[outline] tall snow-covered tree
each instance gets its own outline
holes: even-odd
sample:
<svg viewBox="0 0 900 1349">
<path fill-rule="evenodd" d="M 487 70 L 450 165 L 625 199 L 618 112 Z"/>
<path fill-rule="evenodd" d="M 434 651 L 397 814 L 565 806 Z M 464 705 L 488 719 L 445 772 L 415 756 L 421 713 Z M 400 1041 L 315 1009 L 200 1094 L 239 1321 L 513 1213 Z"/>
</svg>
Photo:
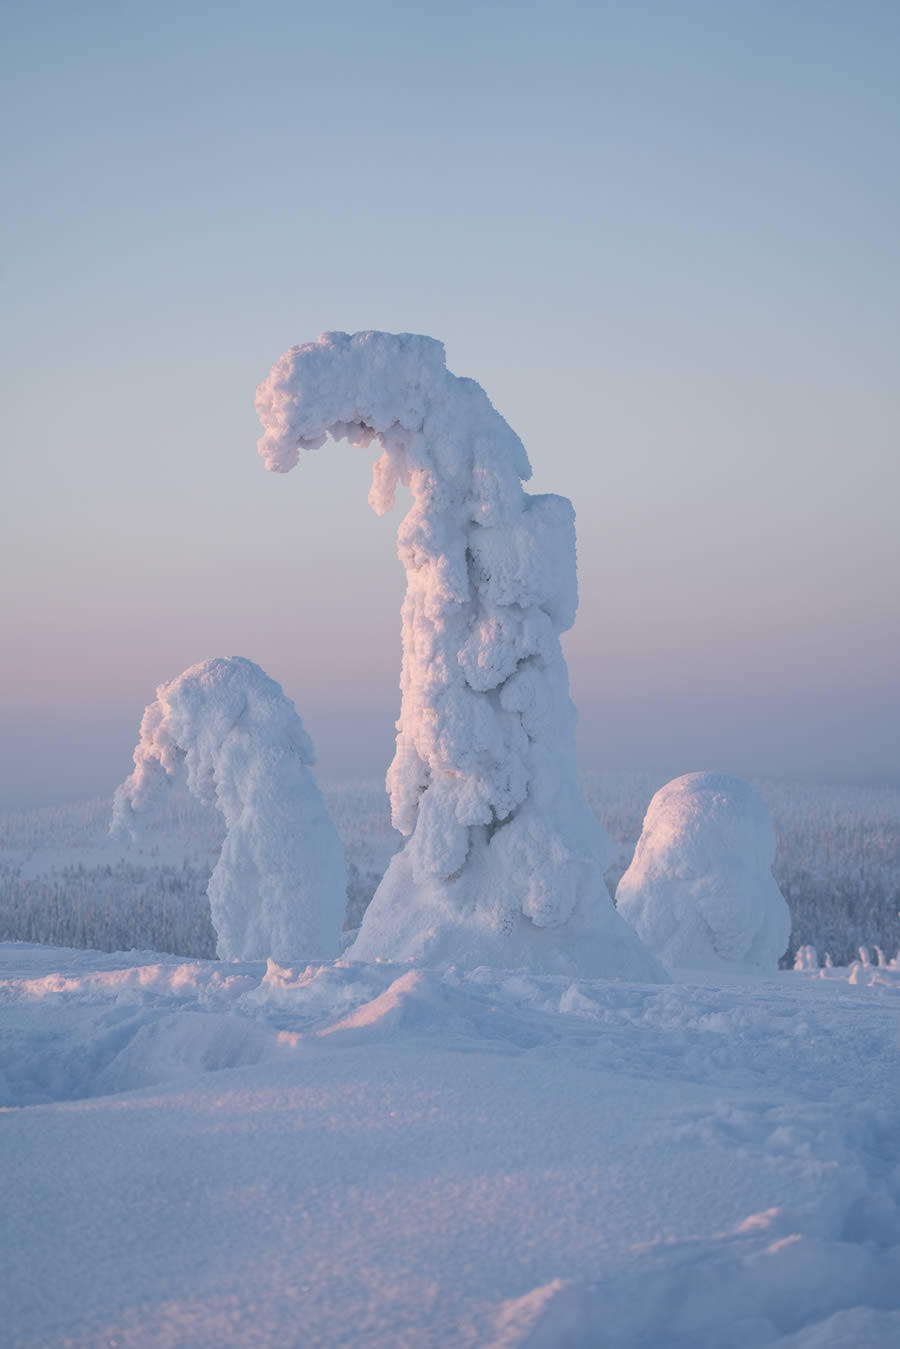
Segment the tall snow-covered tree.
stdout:
<svg viewBox="0 0 900 1349">
<path fill-rule="evenodd" d="M 391 507 L 398 481 L 410 487 L 414 503 L 399 528 L 398 552 L 407 572 L 407 591 L 402 612 L 402 698 L 395 756 L 388 775 L 394 824 L 409 840 L 393 860 L 364 917 L 350 956 L 462 961 L 652 979 L 664 976 L 617 915 L 603 883 L 609 841 L 585 804 L 576 781 L 573 708 L 559 635 L 573 624 L 577 602 L 574 513 L 567 498 L 525 494 L 521 484 L 532 473 L 525 448 L 477 383 L 447 371 L 442 343 L 422 335 L 334 332 L 284 353 L 257 391 L 256 406 L 265 431 L 258 445 L 268 470 L 284 473 L 296 466 L 300 450 L 320 448 L 329 436 L 366 447 L 375 439 L 381 447 L 368 500 L 379 515 Z"/>
<path fill-rule="evenodd" d="M 292 960 L 331 957 L 338 953 L 346 900 L 346 875 L 343 849 L 309 767 L 316 761 L 312 743 L 292 702 L 260 667 L 245 658 L 233 657 L 203 661 L 157 689 L 157 699 L 146 708 L 134 757 L 135 769 L 114 795 L 112 833 L 137 837 L 140 813 L 148 809 L 157 793 L 185 774 L 189 789 L 200 799 L 216 806 L 224 817 L 227 832 L 207 889 L 220 958 Z"/>
</svg>

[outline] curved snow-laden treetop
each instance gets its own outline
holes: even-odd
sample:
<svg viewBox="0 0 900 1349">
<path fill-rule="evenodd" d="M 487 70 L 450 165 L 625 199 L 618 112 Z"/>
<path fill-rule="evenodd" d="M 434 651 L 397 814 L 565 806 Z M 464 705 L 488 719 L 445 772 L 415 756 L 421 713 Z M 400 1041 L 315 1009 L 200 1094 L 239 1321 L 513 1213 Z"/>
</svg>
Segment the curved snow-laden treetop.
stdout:
<svg viewBox="0 0 900 1349">
<path fill-rule="evenodd" d="M 138 837 L 138 817 L 167 785 L 186 775 L 188 788 L 200 799 L 219 808 L 228 831 L 207 889 L 221 959 L 289 959 L 332 956 L 338 952 L 346 900 L 346 876 L 343 849 L 309 768 L 316 761 L 312 743 L 292 702 L 260 667 L 245 658 L 233 657 L 204 661 L 157 688 L 157 699 L 146 708 L 134 757 L 134 771 L 115 793 L 111 832 Z"/>
<path fill-rule="evenodd" d="M 258 447 L 269 471 L 286 472 L 297 464 L 300 449 L 318 449 L 329 436 L 363 446 L 380 442 L 369 501 L 378 514 L 390 509 L 398 481 L 411 488 L 414 503 L 398 529 L 398 551 L 408 576 L 402 616 L 402 698 L 395 757 L 388 775 L 394 825 L 411 840 L 394 859 L 367 912 L 351 954 L 357 958 L 424 956 L 566 968 L 579 964 L 601 973 L 627 965 L 633 977 L 657 977 L 656 967 L 616 915 L 603 884 L 608 841 L 581 798 L 575 777 L 573 708 L 558 635 L 573 623 L 577 602 L 574 514 L 570 501 L 555 495 L 526 495 L 521 484 L 532 473 L 525 448 L 477 383 L 447 371 L 442 343 L 424 336 L 366 332 L 329 334 L 285 352 L 257 391 L 256 408 L 265 430 Z M 568 927 L 573 949 L 562 959 L 565 941 L 533 943 L 537 930 Z M 620 950 L 616 956 L 574 936 L 579 925 Z"/>
</svg>

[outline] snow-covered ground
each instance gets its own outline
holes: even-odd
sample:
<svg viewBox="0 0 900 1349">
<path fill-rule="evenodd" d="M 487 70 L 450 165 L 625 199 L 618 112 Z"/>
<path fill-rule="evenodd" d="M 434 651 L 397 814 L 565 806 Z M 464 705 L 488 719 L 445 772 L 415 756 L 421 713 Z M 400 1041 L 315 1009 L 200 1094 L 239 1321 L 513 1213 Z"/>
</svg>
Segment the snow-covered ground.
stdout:
<svg viewBox="0 0 900 1349">
<path fill-rule="evenodd" d="M 736 979 L 702 976 L 661 985 L 340 962 L 303 969 L 10 944 L 0 947 L 3 1118 L 2 1339 L 9 1346 L 204 1346 L 484 1346 L 539 1349 L 894 1349 L 900 1341 L 900 968 L 868 965 Z"/>
<path fill-rule="evenodd" d="M 900 1328 L 900 966 L 881 957 L 821 970 L 806 952 L 796 973 L 679 975 L 667 985 L 340 960 L 307 969 L 216 961 L 204 889 L 223 836 L 218 816 L 175 790 L 137 846 L 108 838 L 109 801 L 0 817 L 0 936 L 32 936 L 69 945 L 0 944 L 0 1197 L 0 1343 L 18 1348 L 222 1349 L 226 1346 L 419 1346 L 557 1349 L 897 1349 Z M 860 939 L 896 950 L 892 926 L 900 898 L 900 796 L 894 790 L 761 787 L 780 836 L 775 872 L 793 911 L 793 945 L 822 938 L 838 962 Z M 380 786 L 359 784 L 324 791 L 349 863 L 348 927 L 353 929 L 398 843 Z M 611 885 L 626 868 L 656 781 L 595 776 L 584 780 L 588 800 L 615 842 Z M 72 947 L 130 945 L 137 939 L 158 949 L 120 954 Z"/>
</svg>

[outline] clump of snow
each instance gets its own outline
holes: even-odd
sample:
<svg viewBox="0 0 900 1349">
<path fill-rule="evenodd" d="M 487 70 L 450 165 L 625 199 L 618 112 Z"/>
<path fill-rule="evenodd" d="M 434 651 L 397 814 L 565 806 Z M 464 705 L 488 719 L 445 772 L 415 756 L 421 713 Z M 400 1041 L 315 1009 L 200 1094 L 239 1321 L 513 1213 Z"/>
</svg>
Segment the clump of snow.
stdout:
<svg viewBox="0 0 900 1349">
<path fill-rule="evenodd" d="M 224 817 L 227 832 L 207 889 L 220 959 L 327 957 L 338 951 L 346 901 L 346 874 L 343 849 L 310 770 L 315 758 L 312 743 L 289 697 L 259 666 L 241 657 L 207 660 L 157 688 L 157 699 L 146 708 L 134 757 L 135 769 L 115 793 L 111 831 L 137 838 L 139 815 L 151 809 L 157 796 L 185 774 L 188 787 L 202 801 L 215 805 Z"/>
<path fill-rule="evenodd" d="M 633 860 L 619 884 L 615 898 L 620 911 L 666 967 L 718 969 L 728 966 L 772 973 L 790 938 L 791 913 L 771 873 L 776 841 L 768 811 L 760 795 L 748 784 L 723 774 L 706 772 L 681 776 L 659 790 L 650 803 Z"/>
<path fill-rule="evenodd" d="M 300 448 L 318 449 L 329 436 L 367 447 L 376 438 L 381 447 L 368 500 L 379 515 L 391 507 L 398 481 L 412 488 L 413 504 L 399 528 L 398 551 L 408 577 L 402 615 L 402 698 L 395 757 L 388 775 L 394 826 L 410 840 L 388 867 L 349 954 L 359 960 L 418 958 L 657 979 L 663 974 L 612 908 L 604 883 L 609 841 L 583 800 L 575 775 L 573 707 L 559 637 L 573 622 L 577 603 L 574 514 L 570 501 L 556 495 L 527 495 L 520 484 L 532 474 L 525 448 L 477 383 L 447 371 L 442 343 L 420 335 L 326 333 L 315 343 L 293 347 L 281 357 L 257 392 L 256 407 L 265 430 L 258 447 L 269 471 L 286 472 L 297 464 Z"/>
</svg>

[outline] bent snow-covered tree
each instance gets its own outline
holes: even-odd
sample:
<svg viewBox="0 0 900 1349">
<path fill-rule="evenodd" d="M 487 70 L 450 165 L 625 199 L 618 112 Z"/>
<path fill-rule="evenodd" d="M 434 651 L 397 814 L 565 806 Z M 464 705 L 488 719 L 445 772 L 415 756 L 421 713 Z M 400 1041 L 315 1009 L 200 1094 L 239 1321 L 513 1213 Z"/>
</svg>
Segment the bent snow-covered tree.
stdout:
<svg viewBox="0 0 900 1349">
<path fill-rule="evenodd" d="M 790 940 L 791 920 L 788 906 L 771 872 L 777 842 L 768 809 L 757 791 L 746 782 L 720 773 L 700 772 L 683 776 L 663 786 L 651 800 L 632 863 L 620 881 L 616 897 L 619 910 L 666 967 L 722 970 L 734 967 L 773 973 Z"/>
<path fill-rule="evenodd" d="M 191 792 L 223 813 L 227 831 L 218 860 L 207 890 L 221 959 L 300 959 L 330 957 L 338 952 L 346 900 L 346 876 L 343 849 L 310 770 L 315 758 L 312 743 L 292 702 L 264 671 L 248 659 L 233 657 L 204 661 L 158 687 L 156 700 L 146 708 L 134 757 L 135 769 L 115 793 L 111 832 L 137 837 L 138 814 L 148 809 L 159 791 L 185 774 Z"/>
<path fill-rule="evenodd" d="M 399 528 L 398 550 L 408 577 L 402 616 L 402 698 L 395 757 L 388 776 L 394 824 L 410 840 L 393 860 L 364 917 L 350 957 L 447 960 L 651 979 L 665 976 L 615 911 L 604 886 L 608 842 L 577 787 L 574 752 L 575 716 L 558 635 L 574 621 L 576 602 L 574 514 L 569 500 L 555 495 L 526 495 L 520 483 L 532 473 L 524 447 L 478 384 L 447 371 L 442 344 L 428 336 L 331 333 L 285 352 L 257 391 L 256 407 L 265 431 L 258 445 L 268 470 L 285 473 L 297 464 L 300 449 L 318 449 L 329 436 L 366 447 L 375 438 L 381 447 L 368 500 L 379 515 L 391 507 L 398 481 L 412 488 L 413 504 Z"/>
</svg>

